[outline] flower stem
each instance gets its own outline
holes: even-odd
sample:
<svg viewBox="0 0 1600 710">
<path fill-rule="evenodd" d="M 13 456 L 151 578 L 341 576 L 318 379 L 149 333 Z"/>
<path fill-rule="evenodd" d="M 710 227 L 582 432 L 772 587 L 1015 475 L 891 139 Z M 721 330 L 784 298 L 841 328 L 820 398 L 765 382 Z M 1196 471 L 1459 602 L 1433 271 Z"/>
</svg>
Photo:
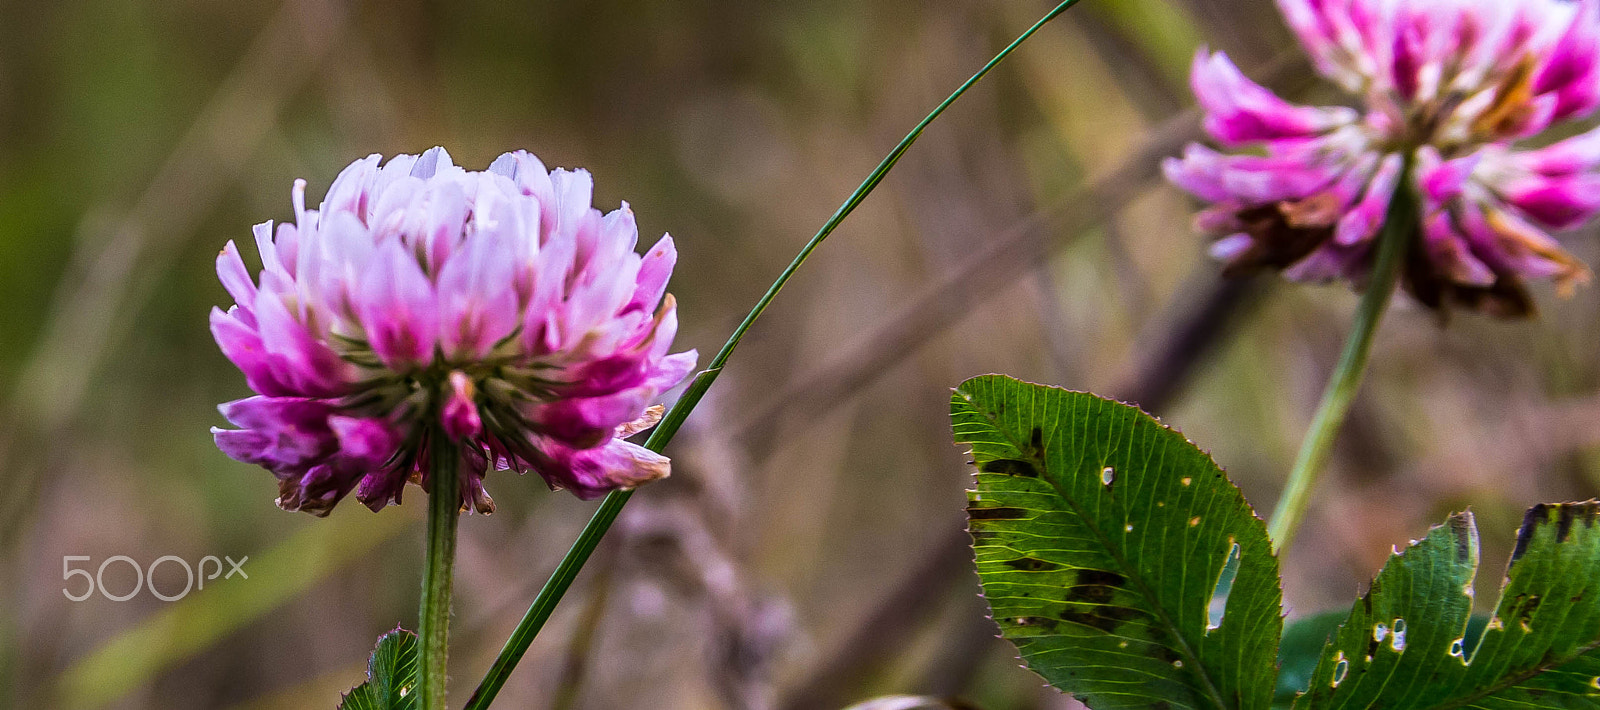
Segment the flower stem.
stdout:
<svg viewBox="0 0 1600 710">
<path fill-rule="evenodd" d="M 419 614 L 420 663 L 418 673 L 419 710 L 446 710 L 447 643 L 458 520 L 461 504 L 459 481 L 459 458 L 457 447 L 440 428 L 431 431 L 428 529 L 425 568 Z"/>
<path fill-rule="evenodd" d="M 1286 549 L 1294 537 L 1309 502 L 1312 490 L 1362 381 L 1376 330 L 1389 302 L 1408 250 L 1418 238 L 1419 223 L 1417 199 L 1409 186 L 1410 165 L 1408 161 L 1397 186 L 1378 239 L 1376 261 L 1366 290 L 1362 297 L 1353 327 L 1307 434 L 1302 443 L 1286 486 L 1269 522 L 1269 534 L 1276 552 Z"/>
<path fill-rule="evenodd" d="M 700 372 L 648 438 L 645 447 L 657 453 L 663 450 L 715 380 L 745 334 L 793 275 L 811 254 L 876 187 L 929 125 L 960 97 L 1047 23 L 1079 1 L 1064 0 L 1001 51 L 936 107 L 901 140 L 834 213 L 771 285 L 704 370 Z M 464 710 L 481 710 L 487 708 L 633 492 L 618 490 L 608 495 L 538 595 L 467 704 Z"/>
</svg>

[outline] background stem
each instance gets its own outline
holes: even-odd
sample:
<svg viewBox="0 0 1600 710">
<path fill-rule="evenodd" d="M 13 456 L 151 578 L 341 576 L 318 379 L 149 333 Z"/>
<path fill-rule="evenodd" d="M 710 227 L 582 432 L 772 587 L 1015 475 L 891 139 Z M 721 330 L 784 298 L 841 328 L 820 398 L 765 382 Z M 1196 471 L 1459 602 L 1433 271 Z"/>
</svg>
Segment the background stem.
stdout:
<svg viewBox="0 0 1600 710">
<path fill-rule="evenodd" d="M 720 373 L 722 368 L 745 334 L 808 257 L 876 187 L 929 125 L 969 89 L 1047 23 L 1079 1 L 1064 0 L 1001 51 L 936 107 L 901 140 L 836 211 L 771 285 L 704 370 L 698 374 L 648 438 L 645 447 L 656 452 L 663 450 Z M 466 706 L 466 710 L 486 709 L 618 514 L 633 492 L 618 490 L 609 494 L 540 592 Z"/>
<path fill-rule="evenodd" d="M 420 662 L 418 678 L 420 710 L 444 710 L 446 705 L 447 646 L 458 519 L 461 506 L 459 479 L 459 455 L 455 445 L 443 431 L 435 428 L 430 437 L 429 508 L 427 543 L 419 617 Z"/>
<path fill-rule="evenodd" d="M 1288 547 L 1301 522 L 1317 478 L 1331 451 L 1332 445 L 1363 379 L 1374 335 L 1390 300 L 1408 249 L 1417 238 L 1419 227 L 1416 198 L 1409 185 L 1412 164 L 1408 158 L 1394 193 L 1376 247 L 1378 253 L 1367 288 L 1362 297 L 1351 332 L 1323 395 L 1321 402 L 1297 456 L 1286 486 L 1269 523 L 1269 533 L 1276 553 Z"/>
</svg>

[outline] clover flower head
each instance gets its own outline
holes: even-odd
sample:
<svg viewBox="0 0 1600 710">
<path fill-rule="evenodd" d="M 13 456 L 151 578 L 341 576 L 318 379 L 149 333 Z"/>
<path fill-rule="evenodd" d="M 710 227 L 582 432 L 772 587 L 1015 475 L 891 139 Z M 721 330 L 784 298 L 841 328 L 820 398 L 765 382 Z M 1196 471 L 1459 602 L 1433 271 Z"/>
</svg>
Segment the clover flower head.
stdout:
<svg viewBox="0 0 1600 710">
<path fill-rule="evenodd" d="M 398 501 L 408 481 L 426 485 L 430 448 L 448 442 L 461 452 L 463 501 L 479 513 L 494 509 L 481 481 L 488 467 L 538 472 L 549 485 L 588 498 L 667 476 L 669 460 L 624 439 L 660 419 L 652 400 L 684 379 L 697 363 L 695 351 L 668 354 L 678 326 L 673 298 L 664 291 L 677 257 L 672 239 L 665 236 L 643 255 L 636 254 L 637 226 L 628 205 L 604 215 L 591 205 L 592 179 L 587 171 L 550 170 L 527 152 L 504 153 L 481 173 L 456 168 L 443 148 L 417 155 L 369 156 L 350 164 L 331 185 L 319 210 L 305 209 L 303 179 L 293 186 L 294 223 L 257 225 L 254 234 L 263 270 L 254 280 L 232 241 L 217 258 L 219 278 L 237 304 L 211 313 L 211 329 L 222 352 L 242 371 L 255 396 L 221 405 L 221 412 L 237 429 L 213 429 L 216 444 L 231 458 L 269 468 L 280 481 L 279 506 L 325 516 L 349 492 L 375 511 Z"/>
<path fill-rule="evenodd" d="M 1524 280 L 1551 279 L 1564 294 L 1591 277 L 1588 268 L 1561 248 L 1550 232 L 1578 227 L 1600 210 L 1600 129 L 1534 148 L 1526 143 L 1552 125 L 1590 116 L 1600 105 L 1600 11 L 1595 0 L 1277 0 L 1280 10 L 1321 74 L 1355 96 L 1357 108 L 1292 105 L 1244 76 L 1225 54 L 1200 50 L 1190 76 L 1211 137 L 1232 154 L 1195 144 L 1163 166 L 1170 181 L 1212 205 L 1196 219 L 1199 229 L 1219 236 L 1211 251 L 1233 273 L 1275 267 L 1295 281 L 1364 280 L 1373 263 L 1375 238 L 1408 164 L 1410 185 L 1421 200 L 1421 221 L 1401 277 L 1405 286 L 1422 304 L 1441 309 L 1454 305 L 1510 317 L 1533 311 Z"/>
</svg>

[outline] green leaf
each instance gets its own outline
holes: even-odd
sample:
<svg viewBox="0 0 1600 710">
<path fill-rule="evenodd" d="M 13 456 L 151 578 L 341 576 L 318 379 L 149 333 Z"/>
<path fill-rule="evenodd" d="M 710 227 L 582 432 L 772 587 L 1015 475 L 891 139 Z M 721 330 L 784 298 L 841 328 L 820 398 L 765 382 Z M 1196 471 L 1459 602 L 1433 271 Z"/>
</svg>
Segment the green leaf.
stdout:
<svg viewBox="0 0 1600 710">
<path fill-rule="evenodd" d="M 1330 611 L 1299 619 L 1286 625 L 1278 650 L 1279 671 L 1273 702 L 1274 706 L 1288 707 L 1296 697 L 1307 690 L 1324 648 L 1336 633 L 1348 614 L 1342 611 Z"/>
<path fill-rule="evenodd" d="M 1269 708 L 1275 683 L 1274 653 L 1282 627 L 1277 566 L 1263 524 L 1209 456 L 1138 409 L 1094 396 L 990 375 L 963 382 L 951 398 L 955 441 L 970 446 L 979 473 L 967 507 L 979 574 L 995 620 L 1035 672 L 1096 710 L 1189 708 L 1254 710 Z M 1208 609 L 1225 565 L 1237 547 L 1239 560 L 1218 627 L 1209 624 Z"/>
<path fill-rule="evenodd" d="M 369 661 L 368 681 L 352 689 L 342 700 L 338 710 L 415 710 L 417 703 L 415 691 L 417 676 L 418 652 L 417 636 L 399 627 L 379 639 Z"/>
<path fill-rule="evenodd" d="M 1348 615 L 1342 611 L 1330 611 L 1303 618 L 1287 624 L 1278 651 L 1279 673 L 1273 703 L 1274 707 L 1289 708 L 1297 697 L 1306 692 L 1327 643 L 1332 640 Z M 1487 614 L 1474 614 L 1469 622 L 1465 636 L 1465 645 L 1470 648 L 1475 646 L 1490 618 Z"/>
<path fill-rule="evenodd" d="M 1470 512 L 1456 515 L 1405 550 L 1393 555 L 1322 654 L 1308 692 L 1294 703 L 1297 710 L 1320 708 L 1382 708 L 1392 710 L 1567 708 L 1600 708 L 1600 562 L 1600 501 L 1532 507 L 1523 522 L 1497 607 L 1478 632 L 1469 623 L 1478 558 L 1478 534 Z"/>
</svg>

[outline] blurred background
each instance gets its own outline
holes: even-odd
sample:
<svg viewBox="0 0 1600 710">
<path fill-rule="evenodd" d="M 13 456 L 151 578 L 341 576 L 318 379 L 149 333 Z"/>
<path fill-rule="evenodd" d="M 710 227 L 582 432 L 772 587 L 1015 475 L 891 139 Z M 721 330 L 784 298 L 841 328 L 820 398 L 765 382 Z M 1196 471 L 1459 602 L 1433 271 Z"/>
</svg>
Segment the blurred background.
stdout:
<svg viewBox="0 0 1600 710">
<path fill-rule="evenodd" d="M 997 50 L 1051 7 L 1045 0 L 686 0 L 436 1 L 6 0 L 0 3 L 0 507 L 0 708 L 329 708 L 361 677 L 373 639 L 398 624 L 414 626 L 421 558 L 422 495 L 377 515 L 348 502 L 326 520 L 276 510 L 270 474 L 229 460 L 210 443 L 216 403 L 249 394 L 207 333 L 207 309 L 229 302 L 212 271 L 216 250 L 262 220 L 289 218 L 291 180 L 307 177 L 313 202 L 349 160 L 445 145 L 461 165 L 479 170 L 501 151 L 526 147 L 552 165 L 590 168 L 603 210 L 629 200 L 647 241 L 669 230 L 679 242 L 680 345 L 712 353 L 784 264 L 907 129 Z M 798 276 L 755 329 L 673 447 L 674 477 L 640 492 L 509 682 L 496 707 L 832 710 L 884 692 L 958 697 L 985 710 L 1075 707 L 1023 669 L 985 616 L 963 531 L 968 470 L 946 427 L 949 388 L 974 373 L 997 372 L 1138 401 L 1213 453 L 1263 513 L 1269 511 L 1348 326 L 1356 297 L 1340 287 L 1290 287 L 1273 278 L 1222 284 L 1188 221 L 1195 205 L 1158 179 L 1157 163 L 1197 135 L 1185 74 L 1197 45 L 1227 49 L 1250 74 L 1300 100 L 1337 101 L 1313 81 L 1270 4 L 1244 0 L 1093 0 L 1048 27 L 946 115 Z M 1525 505 L 1594 496 L 1600 478 L 1600 288 L 1563 300 L 1540 288 L 1541 318 L 1508 324 L 1461 313 L 1445 321 L 1400 298 L 1378 336 L 1372 371 L 1307 525 L 1286 562 L 1286 603 L 1294 616 L 1346 605 L 1391 550 L 1469 504 L 1484 531 L 1486 590 L 1493 588 Z M 496 473 L 487 480 L 500 512 L 463 519 L 451 667 L 461 703 L 594 507 L 525 478 Z M 84 579 L 62 579 L 66 555 L 91 572 L 118 554 L 147 567 L 160 556 L 245 558 L 246 578 L 217 579 L 171 603 L 151 595 L 72 602 Z M 139 581 L 126 563 L 106 565 L 100 583 L 119 596 Z M 170 596 L 186 582 L 181 564 L 163 564 L 149 581 Z M 1589 262 L 1600 256 L 1592 233 L 1566 239 Z"/>
</svg>

